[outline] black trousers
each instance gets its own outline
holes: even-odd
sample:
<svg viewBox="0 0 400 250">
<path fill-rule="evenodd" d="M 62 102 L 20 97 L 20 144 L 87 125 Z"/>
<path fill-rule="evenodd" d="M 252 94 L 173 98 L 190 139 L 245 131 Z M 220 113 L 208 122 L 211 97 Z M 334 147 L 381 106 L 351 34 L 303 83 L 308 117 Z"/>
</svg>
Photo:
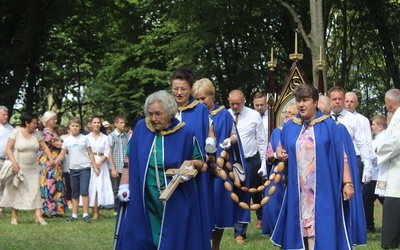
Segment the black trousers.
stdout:
<svg viewBox="0 0 400 250">
<path fill-rule="evenodd" d="M 386 249 L 399 248 L 400 244 L 400 198 L 385 197 L 383 208 L 382 234 L 381 241 L 381 248 Z"/>
<path fill-rule="evenodd" d="M 378 199 L 381 204 L 383 205 L 384 199 L 384 197 L 375 194 L 375 192 L 376 180 L 371 180 L 368 184 L 364 184 L 362 188 L 362 193 L 364 209 L 366 219 L 366 223 L 367 229 L 371 230 L 375 230 L 374 223 L 374 202 Z"/>
<path fill-rule="evenodd" d="M 259 187 L 262 183 L 262 178 L 257 173 L 261 166 L 261 160 L 259 155 L 257 152 L 257 154 L 251 157 L 246 158 L 247 168 L 246 175 L 247 173 L 246 178 L 249 178 L 249 183 L 250 187 L 254 187 L 255 188 Z M 246 239 L 247 228 L 248 224 L 244 223 L 235 223 L 234 226 L 234 237 L 241 236 Z M 260 204 L 263 197 L 261 192 L 258 192 L 251 195 L 251 198 L 253 202 L 253 204 Z M 261 208 L 256 211 L 257 218 L 258 220 L 262 220 L 262 213 L 263 209 Z"/>
</svg>

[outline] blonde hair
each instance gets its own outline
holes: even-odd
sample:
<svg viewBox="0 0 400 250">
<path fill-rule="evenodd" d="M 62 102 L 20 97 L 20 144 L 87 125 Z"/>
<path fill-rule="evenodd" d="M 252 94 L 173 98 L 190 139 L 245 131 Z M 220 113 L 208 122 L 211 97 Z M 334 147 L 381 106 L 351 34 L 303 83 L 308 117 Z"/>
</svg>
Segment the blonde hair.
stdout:
<svg viewBox="0 0 400 250">
<path fill-rule="evenodd" d="M 202 93 L 208 96 L 215 96 L 215 88 L 212 82 L 207 78 L 203 78 L 201 79 L 196 81 L 193 86 L 192 89 L 192 96 L 194 97 Z"/>
</svg>

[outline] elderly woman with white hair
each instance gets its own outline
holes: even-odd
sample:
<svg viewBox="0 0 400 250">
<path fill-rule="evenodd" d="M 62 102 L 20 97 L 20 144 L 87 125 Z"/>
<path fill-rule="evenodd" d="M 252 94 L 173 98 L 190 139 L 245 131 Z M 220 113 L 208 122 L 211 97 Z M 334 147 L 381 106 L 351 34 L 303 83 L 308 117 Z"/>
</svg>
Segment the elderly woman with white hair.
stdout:
<svg viewBox="0 0 400 250">
<path fill-rule="evenodd" d="M 63 170 L 62 164 L 57 164 L 51 167 L 48 167 L 49 156 L 42 150 L 39 153 L 38 159 L 40 167 L 40 181 L 42 204 L 42 209 L 43 215 L 48 217 L 57 216 L 61 216 L 69 210 L 67 200 L 64 193 L 65 185 L 64 185 L 62 172 Z M 50 150 L 53 160 L 61 152 L 62 140 L 56 131 L 57 119 L 56 113 L 52 111 L 46 111 L 42 118 L 44 128 L 42 132 L 43 139 Z"/>
<path fill-rule="evenodd" d="M 207 229 L 204 224 L 204 215 L 205 211 L 201 210 L 199 192 L 202 182 L 200 173 L 194 178 L 173 179 L 165 174 L 168 169 L 179 169 L 184 160 L 202 159 L 199 146 L 193 130 L 188 126 L 175 118 L 178 108 L 174 98 L 165 91 L 158 91 L 147 97 L 144 107 L 146 118 L 138 121 L 130 141 L 129 154 L 129 166 L 123 170 L 121 181 L 118 194 L 118 198 L 123 202 L 129 201 L 125 209 L 120 210 L 122 221 L 117 226 L 118 239 L 115 243 L 116 249 L 187 249 L 202 250 L 211 249 Z M 175 180 L 181 182 L 166 202 L 159 199 L 160 193 Z"/>
</svg>

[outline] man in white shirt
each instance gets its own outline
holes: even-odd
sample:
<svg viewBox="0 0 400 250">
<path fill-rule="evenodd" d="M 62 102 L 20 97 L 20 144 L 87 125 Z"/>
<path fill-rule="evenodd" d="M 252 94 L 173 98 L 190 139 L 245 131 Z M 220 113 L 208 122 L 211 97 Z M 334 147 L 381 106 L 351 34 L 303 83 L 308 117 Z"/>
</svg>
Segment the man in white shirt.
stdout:
<svg viewBox="0 0 400 250">
<path fill-rule="evenodd" d="M 394 113 L 389 125 L 385 133 L 382 145 L 378 147 L 377 154 L 378 159 L 377 162 L 378 165 L 387 164 L 387 169 L 386 180 L 381 180 L 387 184 L 383 186 L 385 199 L 383 206 L 383 215 L 381 246 L 384 249 L 392 249 L 399 248 L 400 244 L 400 186 L 399 182 L 400 170 L 400 89 L 391 89 L 385 93 L 385 105 L 387 110 Z"/>
<path fill-rule="evenodd" d="M 267 138 L 260 114 L 254 110 L 244 106 L 245 102 L 245 98 L 243 92 L 239 90 L 232 90 L 229 95 L 229 99 L 230 107 L 229 111 L 234 118 L 237 125 L 238 133 L 242 143 L 247 165 L 246 178 L 249 178 L 250 187 L 254 187 L 256 188 L 262 185 L 262 178 L 258 174 L 260 167 L 266 170 L 266 158 L 265 160 L 267 145 Z M 234 235 L 237 243 L 239 244 L 243 244 L 246 237 L 247 224 L 241 223 L 236 223 Z M 256 210 L 257 220 L 255 228 L 260 229 L 262 228 L 262 209 Z M 254 204 L 259 204 L 262 199 L 262 194 L 259 192 L 252 194 L 252 199 Z"/>
<path fill-rule="evenodd" d="M 371 179 L 372 175 L 372 169 L 371 160 L 372 158 L 371 145 L 367 142 L 365 134 L 361 128 L 361 124 L 358 118 L 354 115 L 345 109 L 345 92 L 342 87 L 334 86 L 328 91 L 328 95 L 331 101 L 332 106 L 331 117 L 338 122 L 342 123 L 347 129 L 353 141 L 355 149 L 359 163 L 359 172 L 362 183 L 369 183 Z M 360 170 L 360 165 L 363 164 L 363 169 Z"/>
<path fill-rule="evenodd" d="M 13 129 L 13 127 L 9 124 L 8 123 L 8 108 L 4 106 L 0 106 L 0 171 L 2 167 L 7 156 L 6 153 L 6 147 L 8 140 L 10 134 Z M 4 184 L 0 186 L 0 199 L 1 201 L 5 185 L 4 187 Z M 5 216 L 5 213 L 4 208 L 0 207 L 0 217 Z"/>
<path fill-rule="evenodd" d="M 345 109 L 353 114 L 358 118 L 360 122 L 362 127 L 361 128 L 363 131 L 363 133 L 368 144 L 371 145 L 372 140 L 371 129 L 371 125 L 369 119 L 366 117 L 357 112 L 356 109 L 358 106 L 358 99 L 355 93 L 353 92 L 347 92 L 345 95 Z"/>
<path fill-rule="evenodd" d="M 261 116 L 261 117 L 265 131 L 267 136 L 267 141 L 268 139 L 268 116 L 267 101 L 267 96 L 264 94 L 260 92 L 258 92 L 254 95 L 253 100 L 253 104 L 254 108 Z"/>
<path fill-rule="evenodd" d="M 266 135 L 267 141 L 268 143 L 268 132 L 269 134 L 268 125 L 269 121 L 268 118 L 267 101 L 267 96 L 261 92 L 257 92 L 253 97 L 253 104 L 254 108 L 261 116 L 262 121 Z M 271 165 L 267 164 L 266 163 L 267 166 L 266 170 L 260 169 L 259 171 L 260 175 L 264 178 L 268 178 L 271 169 Z"/>
</svg>

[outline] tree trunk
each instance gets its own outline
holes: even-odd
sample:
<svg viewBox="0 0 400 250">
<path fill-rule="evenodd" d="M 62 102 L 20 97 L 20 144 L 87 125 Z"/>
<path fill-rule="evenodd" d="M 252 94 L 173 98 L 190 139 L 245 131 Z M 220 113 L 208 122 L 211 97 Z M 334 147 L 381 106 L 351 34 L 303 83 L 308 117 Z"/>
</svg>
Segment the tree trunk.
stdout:
<svg viewBox="0 0 400 250">
<path fill-rule="evenodd" d="M 313 64 L 313 77 L 312 81 L 314 86 L 317 87 L 318 81 L 318 71 L 317 60 L 320 60 L 320 48 L 322 45 L 322 59 L 326 58 L 325 57 L 324 33 L 323 13 L 323 9 L 322 0 L 310 0 L 311 31 L 308 36 L 301 21 L 298 15 L 292 7 L 286 2 L 281 0 L 277 0 L 280 4 L 286 8 L 291 14 L 294 20 L 297 25 L 301 35 L 310 51 L 311 51 Z M 324 67 L 324 74 L 325 92 L 326 90 L 326 85 L 327 81 L 326 72 L 326 67 Z"/>
</svg>

